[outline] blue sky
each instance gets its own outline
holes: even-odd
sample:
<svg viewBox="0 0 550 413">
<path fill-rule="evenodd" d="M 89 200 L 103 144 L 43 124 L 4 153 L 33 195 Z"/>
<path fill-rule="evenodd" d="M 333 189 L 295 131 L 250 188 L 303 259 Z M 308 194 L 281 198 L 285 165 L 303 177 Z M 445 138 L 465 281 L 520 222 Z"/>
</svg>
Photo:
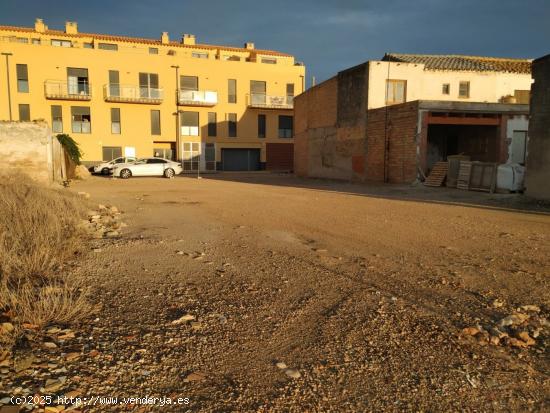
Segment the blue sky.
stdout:
<svg viewBox="0 0 550 413">
<path fill-rule="evenodd" d="M 78 21 L 80 31 L 158 38 L 162 31 L 168 31 L 172 39 L 179 39 L 182 33 L 196 34 L 197 42 L 240 46 L 246 41 L 254 41 L 258 48 L 275 49 L 293 54 L 307 65 L 308 79 L 315 75 L 319 82 L 331 76 L 338 71 L 370 59 L 380 59 L 385 52 L 450 54 L 466 54 L 511 57 L 537 57 L 550 53 L 550 0 L 311 0 L 166 0 L 162 1 L 70 0 L 1 0 L 0 5 L 0 24 L 32 26 L 35 18 L 42 17 L 51 28 L 63 29 L 65 19 Z"/>
</svg>

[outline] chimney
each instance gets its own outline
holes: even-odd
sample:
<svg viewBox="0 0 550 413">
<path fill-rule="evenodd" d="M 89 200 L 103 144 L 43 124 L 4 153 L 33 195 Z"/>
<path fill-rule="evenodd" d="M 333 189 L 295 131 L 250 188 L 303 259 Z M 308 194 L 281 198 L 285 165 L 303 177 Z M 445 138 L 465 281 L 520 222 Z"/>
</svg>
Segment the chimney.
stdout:
<svg viewBox="0 0 550 413">
<path fill-rule="evenodd" d="M 73 22 L 67 21 L 65 24 L 65 33 L 68 34 L 77 34 L 78 32 L 78 27 L 77 22 Z"/>
<path fill-rule="evenodd" d="M 162 32 L 161 39 L 161 43 L 164 44 L 169 44 L 169 36 L 168 32 Z"/>
<path fill-rule="evenodd" d="M 44 23 L 43 19 L 39 18 L 36 18 L 35 23 L 35 31 L 40 33 L 44 33 L 48 28 Z"/>
<path fill-rule="evenodd" d="M 182 39 L 182 44 L 189 45 L 195 45 L 195 35 L 191 34 L 183 34 Z"/>
<path fill-rule="evenodd" d="M 244 44 L 244 48 L 247 49 L 252 50 L 256 47 L 255 46 L 253 42 L 247 42 Z"/>
</svg>

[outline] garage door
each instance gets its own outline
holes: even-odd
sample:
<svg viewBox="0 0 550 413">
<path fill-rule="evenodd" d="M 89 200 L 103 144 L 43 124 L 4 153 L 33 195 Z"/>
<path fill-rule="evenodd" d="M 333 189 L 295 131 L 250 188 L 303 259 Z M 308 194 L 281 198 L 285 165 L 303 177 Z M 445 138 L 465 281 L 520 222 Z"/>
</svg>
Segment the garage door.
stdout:
<svg viewBox="0 0 550 413">
<path fill-rule="evenodd" d="M 222 169 L 225 171 L 253 171 L 260 170 L 260 149 L 248 149 L 224 148 L 222 151 Z"/>
<path fill-rule="evenodd" d="M 294 155 L 293 146 L 295 146 L 291 143 L 266 143 L 266 169 L 271 170 L 293 170 L 293 159 Z"/>
</svg>

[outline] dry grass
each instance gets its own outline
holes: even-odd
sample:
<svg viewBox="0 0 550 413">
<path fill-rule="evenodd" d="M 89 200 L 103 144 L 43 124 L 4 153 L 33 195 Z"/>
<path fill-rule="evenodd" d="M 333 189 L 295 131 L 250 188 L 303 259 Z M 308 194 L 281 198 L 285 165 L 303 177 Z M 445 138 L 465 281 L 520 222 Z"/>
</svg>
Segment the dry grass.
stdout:
<svg viewBox="0 0 550 413">
<path fill-rule="evenodd" d="M 67 323 L 77 320 L 89 313 L 90 307 L 86 299 L 87 289 L 69 275 L 62 273 L 64 264 L 78 252 L 84 235 L 79 224 L 84 216 L 86 210 L 81 200 L 72 194 L 60 189 L 46 188 L 35 183 L 23 175 L 0 175 L 0 309 L 14 326 L 14 330 L 8 334 L 0 335 L 0 342 L 11 343 L 20 330 L 23 323 L 33 324 L 41 327 L 50 323 Z"/>
</svg>

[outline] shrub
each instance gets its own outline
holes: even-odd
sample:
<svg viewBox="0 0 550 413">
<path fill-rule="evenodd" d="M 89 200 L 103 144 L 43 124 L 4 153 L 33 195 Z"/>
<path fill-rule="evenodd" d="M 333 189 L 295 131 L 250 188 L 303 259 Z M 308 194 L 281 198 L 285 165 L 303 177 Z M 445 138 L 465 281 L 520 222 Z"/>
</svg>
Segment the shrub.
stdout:
<svg viewBox="0 0 550 413">
<path fill-rule="evenodd" d="M 29 323 L 41 326 L 54 322 L 65 323 L 87 314 L 90 309 L 86 299 L 86 290 L 80 283 L 63 270 L 63 266 L 78 253 L 84 233 L 80 226 L 85 214 L 85 207 L 79 198 L 66 190 L 42 187 L 24 175 L 0 175 L 0 314 L 9 314 L 10 322 L 16 328 L 8 334 L 0 337 L 0 342 L 9 343 L 20 331 L 21 323 Z"/>
<path fill-rule="evenodd" d="M 63 147 L 71 160 L 77 165 L 80 165 L 80 160 L 82 157 L 82 153 L 78 144 L 70 135 L 66 134 L 58 134 L 56 137 Z"/>
</svg>

